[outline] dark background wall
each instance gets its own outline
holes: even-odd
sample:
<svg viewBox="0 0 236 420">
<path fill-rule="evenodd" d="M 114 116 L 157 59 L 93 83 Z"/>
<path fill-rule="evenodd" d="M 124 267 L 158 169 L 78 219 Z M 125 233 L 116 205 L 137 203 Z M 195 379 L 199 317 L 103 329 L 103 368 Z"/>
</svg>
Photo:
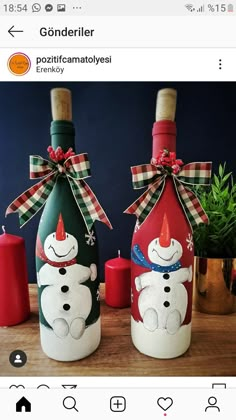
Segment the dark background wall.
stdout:
<svg viewBox="0 0 236 420">
<path fill-rule="evenodd" d="M 117 250 L 121 249 L 122 256 L 129 258 L 132 233 L 136 217 L 123 214 L 124 210 L 138 197 L 143 190 L 134 193 L 132 188 L 130 166 L 150 162 L 152 139 L 151 134 L 155 113 L 156 94 L 158 90 L 164 87 L 172 87 L 177 89 L 178 95 L 176 120 L 178 129 L 177 142 L 177 156 L 185 162 L 204 160 L 213 160 L 213 170 L 217 170 L 219 162 L 227 161 L 227 169 L 234 171 L 236 164 L 236 137 L 235 132 L 236 110 L 236 83 L 99 83 L 95 82 L 77 83 L 17 83 L 0 83 L 0 225 L 5 225 L 8 233 L 23 236 L 26 242 L 29 277 L 30 283 L 36 280 L 35 272 L 34 251 L 36 235 L 40 214 L 36 215 L 26 226 L 19 230 L 18 214 L 10 215 L 5 219 L 5 210 L 12 200 L 34 183 L 29 178 L 29 154 L 37 154 L 47 157 L 46 149 L 50 142 L 49 130 L 51 121 L 50 98 L 50 90 L 54 87 L 66 87 L 72 90 L 73 106 L 73 118 L 76 129 L 76 152 L 88 152 L 92 170 L 92 177 L 87 180 L 107 212 L 114 228 L 111 232 L 104 224 L 96 222 L 96 228 L 99 239 L 101 276 L 103 277 L 104 261 L 117 256 Z"/>
</svg>

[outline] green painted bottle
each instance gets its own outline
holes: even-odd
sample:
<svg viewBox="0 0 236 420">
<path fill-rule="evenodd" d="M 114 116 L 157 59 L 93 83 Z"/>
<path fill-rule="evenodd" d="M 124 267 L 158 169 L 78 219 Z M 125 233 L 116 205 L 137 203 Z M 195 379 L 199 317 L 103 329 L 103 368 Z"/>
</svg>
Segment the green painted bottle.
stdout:
<svg viewBox="0 0 236 420">
<path fill-rule="evenodd" d="M 54 187 L 46 202 L 40 221 L 37 235 L 36 250 L 36 264 L 39 302 L 40 322 L 40 333 L 42 349 L 48 357 L 61 361 L 70 361 L 82 359 L 96 350 L 100 342 L 101 335 L 98 270 L 98 244 L 94 225 L 89 231 L 83 216 L 73 194 L 71 186 L 63 169 L 62 162 L 58 162 L 59 173 Z M 75 130 L 72 120 L 71 91 L 59 88 L 51 90 L 51 99 L 53 120 L 51 124 L 51 153 L 61 150 L 65 154 L 71 147 L 75 152 Z"/>
</svg>

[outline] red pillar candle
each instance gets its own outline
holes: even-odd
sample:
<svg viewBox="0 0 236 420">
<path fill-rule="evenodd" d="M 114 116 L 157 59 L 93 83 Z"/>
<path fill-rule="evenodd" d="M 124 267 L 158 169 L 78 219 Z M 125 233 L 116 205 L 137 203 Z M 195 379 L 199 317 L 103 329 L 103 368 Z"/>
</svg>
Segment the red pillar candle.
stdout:
<svg viewBox="0 0 236 420">
<path fill-rule="evenodd" d="M 105 264 L 105 300 L 108 305 L 114 307 L 118 308 L 122 308 L 130 306 L 131 302 L 131 264 L 130 260 L 120 257 L 120 251 L 118 251 L 118 257 L 113 259 L 108 260 Z"/>
<path fill-rule="evenodd" d="M 20 237 L 5 233 L 4 227 L 2 227 L 4 233 L 0 237 L 0 326 L 9 326 L 18 324 L 24 321 L 29 317 L 30 311 L 27 270 L 26 261 L 25 246 L 24 239 Z"/>
</svg>

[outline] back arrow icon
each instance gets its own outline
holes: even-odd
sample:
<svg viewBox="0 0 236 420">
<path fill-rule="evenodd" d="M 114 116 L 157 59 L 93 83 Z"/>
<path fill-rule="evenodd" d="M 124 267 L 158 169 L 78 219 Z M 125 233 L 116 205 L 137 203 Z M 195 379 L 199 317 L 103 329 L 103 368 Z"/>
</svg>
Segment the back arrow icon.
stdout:
<svg viewBox="0 0 236 420">
<path fill-rule="evenodd" d="M 14 24 L 8 31 L 9 34 L 13 37 L 14 37 L 14 33 L 19 32 L 25 32 L 22 30 L 13 30 L 14 26 Z"/>
</svg>

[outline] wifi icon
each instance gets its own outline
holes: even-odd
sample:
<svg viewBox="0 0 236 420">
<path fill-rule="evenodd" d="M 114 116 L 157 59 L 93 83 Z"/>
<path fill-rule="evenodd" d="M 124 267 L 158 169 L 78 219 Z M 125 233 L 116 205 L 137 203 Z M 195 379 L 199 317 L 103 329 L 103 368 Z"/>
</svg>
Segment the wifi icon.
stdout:
<svg viewBox="0 0 236 420">
<path fill-rule="evenodd" d="M 187 10 L 191 12 L 195 11 L 194 5 L 192 4 L 186 4 L 185 6 Z"/>
</svg>

